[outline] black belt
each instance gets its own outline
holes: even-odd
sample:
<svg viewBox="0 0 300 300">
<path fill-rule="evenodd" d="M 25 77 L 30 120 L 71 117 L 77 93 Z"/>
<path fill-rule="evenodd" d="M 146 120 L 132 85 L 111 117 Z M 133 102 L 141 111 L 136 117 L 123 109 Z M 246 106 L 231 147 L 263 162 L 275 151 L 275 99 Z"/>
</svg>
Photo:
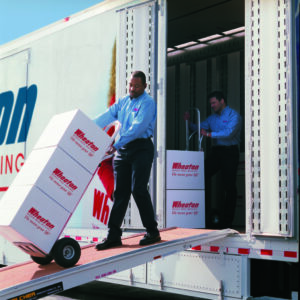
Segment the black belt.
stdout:
<svg viewBox="0 0 300 300">
<path fill-rule="evenodd" d="M 212 147 L 217 148 L 223 148 L 227 149 L 234 148 L 238 148 L 238 147 L 237 143 L 236 145 L 216 145 Z"/>
<path fill-rule="evenodd" d="M 151 136 L 147 138 L 139 138 L 134 140 L 130 142 L 125 145 L 126 146 L 133 144 L 137 142 L 139 142 L 151 140 L 152 136 Z"/>
</svg>

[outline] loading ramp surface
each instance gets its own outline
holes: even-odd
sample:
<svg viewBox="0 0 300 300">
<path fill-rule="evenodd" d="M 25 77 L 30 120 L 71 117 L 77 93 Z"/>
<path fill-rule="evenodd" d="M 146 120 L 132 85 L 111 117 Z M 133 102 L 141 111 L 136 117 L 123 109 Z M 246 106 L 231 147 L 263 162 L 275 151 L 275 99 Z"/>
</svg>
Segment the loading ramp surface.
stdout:
<svg viewBox="0 0 300 300">
<path fill-rule="evenodd" d="M 59 266 L 54 262 L 43 266 L 31 261 L 7 267 L 0 269 L 0 299 L 12 299 L 16 300 L 23 299 L 38 299 L 52 294 L 56 294 L 68 289 L 120 272 L 174 253 L 183 251 L 190 248 L 220 239 L 237 232 L 231 229 L 216 230 L 198 229 L 176 228 L 168 228 L 160 231 L 162 242 L 148 246 L 139 246 L 139 242 L 143 234 L 136 234 L 122 239 L 122 246 L 101 251 L 96 251 L 93 244 L 82 247 L 82 251 L 80 260 L 74 267 L 66 269 Z"/>
</svg>

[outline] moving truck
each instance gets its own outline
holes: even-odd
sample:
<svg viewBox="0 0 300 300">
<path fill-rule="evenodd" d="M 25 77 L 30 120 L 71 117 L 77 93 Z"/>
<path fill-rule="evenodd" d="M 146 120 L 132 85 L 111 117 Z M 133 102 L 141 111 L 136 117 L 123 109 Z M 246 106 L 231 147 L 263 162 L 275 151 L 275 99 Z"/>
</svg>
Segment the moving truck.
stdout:
<svg viewBox="0 0 300 300">
<path fill-rule="evenodd" d="M 36 142 L 53 115 L 80 108 L 90 119 L 102 112 L 115 100 L 127 93 L 128 80 L 132 71 L 139 69 L 146 73 L 148 90 L 157 103 L 157 124 L 154 139 L 156 151 L 149 187 L 160 228 L 174 226 L 205 228 L 203 174 L 203 160 L 210 145 L 204 138 L 199 148 L 199 139 L 186 136 L 184 113 L 189 111 L 191 119 L 196 122 L 204 119 L 211 113 L 205 96 L 214 89 L 222 90 L 226 93 L 229 105 L 240 113 L 244 120 L 240 148 L 240 161 L 237 179 L 238 197 L 234 222 L 235 235 L 182 252 L 102 279 L 106 281 L 211 299 L 242 299 L 261 296 L 297 299 L 299 290 L 299 127 L 299 0 L 230 0 L 226 1 L 212 0 L 199 1 L 161 0 L 108 0 L 4 45 L 0 49 L 0 200 L 21 168 Z M 65 233 L 82 241 L 96 241 L 105 230 L 113 202 L 99 176 L 95 176 L 68 224 Z M 0 264 L 7 265 L 28 259 L 14 246 L 0 237 Z M 132 200 L 123 224 L 124 231 L 141 230 L 142 226 L 135 204 Z M 217 210 L 219 178 L 215 175 L 210 191 L 212 206 Z M 198 177 L 198 182 L 177 187 L 174 182 L 178 176 L 191 180 Z"/>
</svg>

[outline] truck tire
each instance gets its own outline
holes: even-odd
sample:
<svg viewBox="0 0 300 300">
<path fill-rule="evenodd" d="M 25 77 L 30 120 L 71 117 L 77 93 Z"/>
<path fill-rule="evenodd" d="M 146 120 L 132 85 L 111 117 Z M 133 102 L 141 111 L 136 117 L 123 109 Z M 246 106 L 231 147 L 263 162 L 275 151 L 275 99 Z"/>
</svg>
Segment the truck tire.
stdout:
<svg viewBox="0 0 300 300">
<path fill-rule="evenodd" d="M 81 250 L 80 246 L 78 242 L 71 238 L 66 237 L 59 240 L 55 243 L 51 252 L 53 256 L 56 263 L 61 266 L 65 268 L 68 268 L 74 266 L 78 261 L 81 255 Z"/>
<path fill-rule="evenodd" d="M 46 265 L 50 263 L 53 259 L 53 256 L 50 254 L 46 255 L 45 257 L 41 257 L 31 256 L 31 259 L 36 263 L 42 265 Z"/>
</svg>

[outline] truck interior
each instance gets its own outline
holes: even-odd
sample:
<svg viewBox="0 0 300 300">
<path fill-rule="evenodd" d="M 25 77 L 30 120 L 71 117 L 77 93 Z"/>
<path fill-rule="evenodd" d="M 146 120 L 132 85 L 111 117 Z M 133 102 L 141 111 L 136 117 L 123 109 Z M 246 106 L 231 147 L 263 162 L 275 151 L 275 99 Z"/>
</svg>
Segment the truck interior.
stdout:
<svg viewBox="0 0 300 300">
<path fill-rule="evenodd" d="M 212 113 L 207 100 L 207 95 L 214 90 L 222 90 L 227 97 L 227 105 L 239 112 L 244 121 L 244 38 L 245 34 L 244 7 L 244 1 L 236 0 L 207 0 L 203 1 L 193 0 L 182 1 L 178 0 L 168 1 L 167 58 L 167 150 L 186 150 L 186 124 L 183 116 L 186 111 L 190 112 L 190 120 L 196 124 L 197 119 L 194 108 L 198 108 L 200 112 L 200 119 L 203 120 Z M 241 231 L 245 231 L 245 161 L 244 128 L 241 133 L 240 152 L 240 160 L 236 182 L 238 195 L 233 228 Z M 219 180 L 219 173 L 211 179 L 211 203 L 214 213 L 218 216 L 218 201 L 220 197 Z M 197 134 L 190 139 L 189 150 L 198 151 Z M 210 141 L 203 138 L 201 146 L 205 154 L 211 145 Z"/>
<path fill-rule="evenodd" d="M 228 105 L 239 112 L 245 121 L 245 82 L 244 78 L 245 52 L 245 2 L 240 0 L 205 0 L 201 1 L 193 0 L 174 0 L 168 1 L 167 60 L 167 150 L 186 150 L 186 132 L 184 116 L 184 112 L 196 107 L 200 110 L 201 121 L 205 119 L 211 112 L 207 98 L 208 93 L 215 90 L 222 90 L 227 97 Z M 261 260 L 251 259 L 251 296 L 269 295 L 276 297 L 289 297 L 289 291 L 297 289 L 297 265 L 279 261 Z M 234 221 L 232 228 L 237 230 L 241 233 L 245 232 L 246 223 L 245 216 L 246 199 L 245 194 L 245 125 L 241 133 L 240 152 L 240 159 L 236 182 L 238 195 Z M 211 195 L 210 200 L 212 206 L 218 215 L 218 201 L 220 197 L 220 177 L 217 173 L 212 179 L 210 187 Z M 198 151 L 197 134 L 190 141 L 189 150 Z M 202 147 L 205 155 L 211 146 L 210 141 L 203 138 Z M 190 116 L 192 121 L 196 122 L 196 114 Z M 288 276 L 282 274 L 295 274 Z"/>
</svg>

